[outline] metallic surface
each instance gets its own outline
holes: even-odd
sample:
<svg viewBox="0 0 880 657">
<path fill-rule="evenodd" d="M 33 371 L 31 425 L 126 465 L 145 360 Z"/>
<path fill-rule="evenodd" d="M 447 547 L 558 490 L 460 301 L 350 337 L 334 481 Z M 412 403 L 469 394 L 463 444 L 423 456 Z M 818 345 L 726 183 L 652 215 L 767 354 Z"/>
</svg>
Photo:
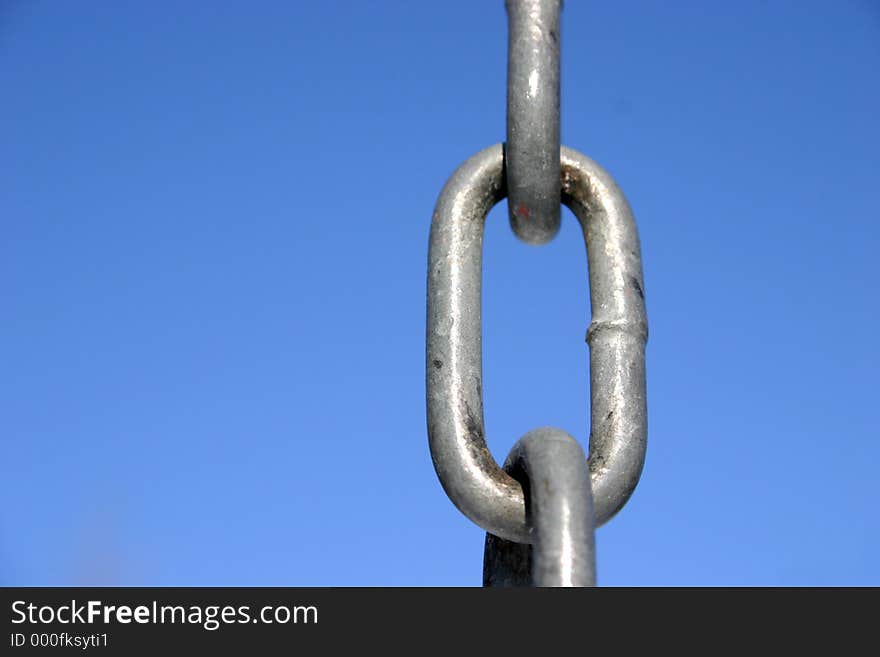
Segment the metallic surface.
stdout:
<svg viewBox="0 0 880 657">
<path fill-rule="evenodd" d="M 507 140 L 505 148 L 510 223 L 515 234 L 527 243 L 538 244 L 549 242 L 558 232 L 560 224 L 560 21 L 561 0 L 506 0 L 509 23 L 507 99 Z"/>
<path fill-rule="evenodd" d="M 522 484 L 527 503 L 526 516 L 533 537 L 532 545 L 515 543 L 487 534 L 484 561 L 484 586 L 582 587 L 595 585 L 595 553 L 590 475 L 583 450 L 575 439 L 562 430 L 548 427 L 531 431 L 517 442 L 505 463 L 504 470 Z"/>
<path fill-rule="evenodd" d="M 429 441 L 435 469 L 447 495 L 466 516 L 493 535 L 520 543 L 532 542 L 521 484 L 499 468 L 485 444 L 482 397 L 481 296 L 483 226 L 488 210 L 505 196 L 502 146 L 494 145 L 472 156 L 455 171 L 440 194 L 433 216 L 429 248 L 426 364 L 427 370 L 427 414 Z M 593 161 L 578 152 L 562 148 L 562 198 L 581 223 L 587 247 L 592 318 L 587 334 L 590 351 L 591 429 L 589 464 L 592 482 L 595 527 L 604 523 L 624 505 L 636 486 L 643 467 L 646 444 L 646 402 L 644 349 L 647 336 L 639 241 L 630 207 L 611 177 Z"/>
</svg>

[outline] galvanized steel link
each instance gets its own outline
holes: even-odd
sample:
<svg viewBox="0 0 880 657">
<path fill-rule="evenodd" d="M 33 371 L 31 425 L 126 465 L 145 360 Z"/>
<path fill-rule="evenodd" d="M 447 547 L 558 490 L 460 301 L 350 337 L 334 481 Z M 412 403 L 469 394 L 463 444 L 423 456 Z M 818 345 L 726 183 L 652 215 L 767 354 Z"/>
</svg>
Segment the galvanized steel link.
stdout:
<svg viewBox="0 0 880 657">
<path fill-rule="evenodd" d="M 507 99 L 507 140 L 505 146 L 509 215 L 512 230 L 523 241 L 534 244 L 543 244 L 553 239 L 560 227 L 560 24 L 561 0 L 505 0 L 509 21 Z"/>
<path fill-rule="evenodd" d="M 434 467 L 447 495 L 466 516 L 491 534 L 520 543 L 532 542 L 521 485 L 498 467 L 486 445 L 482 408 L 481 277 L 483 224 L 487 213 L 506 194 L 502 148 L 499 144 L 479 152 L 461 165 L 447 182 L 437 202 L 431 226 L 428 275 L 427 362 L 427 415 L 429 440 Z M 589 460 L 593 494 L 594 526 L 602 525 L 625 504 L 638 482 L 644 462 L 646 442 L 645 343 L 647 335 L 639 240 L 630 207 L 611 177 L 593 161 L 572 149 L 561 149 L 561 198 L 580 221 L 587 246 L 592 318 L 586 337 L 590 347 L 591 426 Z"/>
<path fill-rule="evenodd" d="M 595 552 L 591 487 L 589 469 L 581 445 L 565 431 L 545 426 L 528 433 L 516 443 L 505 462 L 504 470 L 522 484 L 528 504 L 527 519 L 533 535 L 532 545 L 511 542 L 487 533 L 484 554 L 483 586 L 500 587 L 526 586 L 549 587 L 595 586 Z"/>
</svg>

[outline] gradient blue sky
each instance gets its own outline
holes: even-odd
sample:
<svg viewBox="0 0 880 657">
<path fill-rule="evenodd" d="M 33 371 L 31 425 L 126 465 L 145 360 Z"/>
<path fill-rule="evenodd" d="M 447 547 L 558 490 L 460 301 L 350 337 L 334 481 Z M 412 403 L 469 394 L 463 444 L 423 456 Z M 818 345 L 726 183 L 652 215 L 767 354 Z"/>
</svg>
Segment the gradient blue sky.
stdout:
<svg viewBox="0 0 880 657">
<path fill-rule="evenodd" d="M 479 585 L 483 534 L 447 501 L 433 471 L 426 440 L 424 389 L 425 276 L 429 225 L 436 196 L 456 165 L 505 135 L 506 22 L 503 2 L 184 2 L 4 0 L 0 4 L 0 308 L 0 583 L 8 585 Z M 600 585 L 880 585 L 878 350 L 880 5 L 871 0 L 831 2 L 569 2 L 562 13 L 562 140 L 610 169 L 634 207 L 642 240 L 650 332 L 648 351 L 649 452 L 642 482 L 627 507 L 597 534 Z M 561 235 L 548 247 L 528 247 L 511 236 L 503 202 L 489 216 L 485 245 L 484 374 L 487 435 L 498 461 L 526 430 L 556 425 L 585 441 L 588 433 L 588 301 L 584 247 L 574 218 L 565 210 Z"/>
</svg>

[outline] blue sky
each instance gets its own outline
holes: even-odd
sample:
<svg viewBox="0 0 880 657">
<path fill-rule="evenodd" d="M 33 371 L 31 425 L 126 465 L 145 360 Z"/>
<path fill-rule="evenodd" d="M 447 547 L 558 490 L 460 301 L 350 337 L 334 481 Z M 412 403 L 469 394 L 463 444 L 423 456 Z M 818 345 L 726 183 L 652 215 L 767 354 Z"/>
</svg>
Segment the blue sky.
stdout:
<svg viewBox="0 0 880 657">
<path fill-rule="evenodd" d="M 0 583 L 7 585 L 479 585 L 483 534 L 450 504 L 433 472 L 426 439 L 424 387 L 425 280 L 428 230 L 434 202 L 453 168 L 473 153 L 505 138 L 506 22 L 503 2 L 60 2 L 7 0 L 0 4 L 0 299 Z M 641 234 L 650 336 L 648 347 L 649 448 L 642 482 L 627 507 L 596 534 L 600 585 L 880 585 L 878 346 L 880 7 L 873 1 L 773 2 L 567 2 L 562 13 L 562 139 L 607 167 L 631 201 Z M 576 221 L 566 210 L 558 239 L 543 248 L 523 245 L 510 234 L 503 202 L 487 221 L 484 268 L 484 393 L 488 442 L 499 462 L 522 434 L 543 424 L 562 427 L 585 443 L 589 428 L 586 259 Z"/>
</svg>

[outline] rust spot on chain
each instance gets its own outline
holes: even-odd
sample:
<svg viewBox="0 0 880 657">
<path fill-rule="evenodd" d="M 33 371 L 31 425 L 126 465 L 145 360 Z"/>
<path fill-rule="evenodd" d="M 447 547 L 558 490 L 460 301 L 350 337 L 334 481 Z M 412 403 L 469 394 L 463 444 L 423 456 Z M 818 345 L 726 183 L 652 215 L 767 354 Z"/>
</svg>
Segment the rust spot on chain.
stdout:
<svg viewBox="0 0 880 657">
<path fill-rule="evenodd" d="M 635 288 L 640 298 L 644 300 L 644 293 L 640 283 L 634 276 L 630 276 L 630 282 L 631 286 Z"/>
<path fill-rule="evenodd" d="M 468 435 L 467 448 L 475 462 L 477 462 L 484 471 L 488 471 L 497 469 L 497 465 L 486 444 L 482 425 L 478 420 L 470 406 L 465 402 L 465 425 Z"/>
<path fill-rule="evenodd" d="M 482 425 L 477 420 L 472 410 L 469 405 L 465 403 L 465 424 L 470 439 L 472 443 L 485 442 Z"/>
</svg>

